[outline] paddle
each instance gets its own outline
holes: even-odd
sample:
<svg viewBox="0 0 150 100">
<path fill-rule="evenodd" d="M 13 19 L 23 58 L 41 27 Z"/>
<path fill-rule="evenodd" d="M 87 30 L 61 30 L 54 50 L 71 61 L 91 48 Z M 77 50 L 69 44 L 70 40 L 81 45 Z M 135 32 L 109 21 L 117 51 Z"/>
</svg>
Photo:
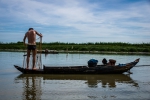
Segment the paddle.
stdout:
<svg viewBox="0 0 150 100">
<path fill-rule="evenodd" d="M 150 65 L 138 65 L 133 67 L 139 67 L 146 66 L 150 66 Z"/>
</svg>

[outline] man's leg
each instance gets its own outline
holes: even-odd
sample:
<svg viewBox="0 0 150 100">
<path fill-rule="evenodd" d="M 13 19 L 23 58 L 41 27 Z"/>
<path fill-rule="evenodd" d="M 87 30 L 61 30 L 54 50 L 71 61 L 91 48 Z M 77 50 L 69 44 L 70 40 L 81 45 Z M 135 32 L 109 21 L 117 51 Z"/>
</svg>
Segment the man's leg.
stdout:
<svg viewBox="0 0 150 100">
<path fill-rule="evenodd" d="M 27 67 L 25 68 L 29 69 L 29 65 L 30 55 L 31 50 L 27 50 Z"/>
<path fill-rule="evenodd" d="M 37 50 L 35 49 L 36 50 L 32 50 L 33 58 L 33 65 L 32 69 L 36 69 L 35 63 L 36 61 L 36 56 Z"/>
</svg>

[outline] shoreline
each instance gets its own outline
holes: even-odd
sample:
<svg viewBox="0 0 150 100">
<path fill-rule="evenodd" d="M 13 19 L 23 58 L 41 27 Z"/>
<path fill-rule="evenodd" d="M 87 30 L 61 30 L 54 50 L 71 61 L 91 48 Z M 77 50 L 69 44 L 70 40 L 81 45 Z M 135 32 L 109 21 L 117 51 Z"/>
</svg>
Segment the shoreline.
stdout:
<svg viewBox="0 0 150 100">
<path fill-rule="evenodd" d="M 89 54 L 123 54 L 136 55 L 150 55 L 150 52 L 121 52 L 107 51 L 73 51 L 59 50 L 49 50 L 49 52 L 53 52 L 64 53 L 76 53 Z M 0 52 L 26 52 L 27 50 L 13 49 L 0 49 Z M 44 51 L 43 49 L 42 51 Z"/>
</svg>

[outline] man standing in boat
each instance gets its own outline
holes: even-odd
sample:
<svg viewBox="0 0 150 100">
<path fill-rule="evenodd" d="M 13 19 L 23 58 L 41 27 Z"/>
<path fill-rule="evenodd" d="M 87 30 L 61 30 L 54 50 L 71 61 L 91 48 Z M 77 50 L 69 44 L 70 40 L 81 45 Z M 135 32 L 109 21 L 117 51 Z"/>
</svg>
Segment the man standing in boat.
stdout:
<svg viewBox="0 0 150 100">
<path fill-rule="evenodd" d="M 37 32 L 37 31 L 32 28 L 29 28 L 29 29 L 25 34 L 23 41 L 24 45 L 27 45 L 27 63 L 26 69 L 29 69 L 29 64 L 30 54 L 32 50 L 32 54 L 33 58 L 32 61 L 33 65 L 32 68 L 33 70 L 36 69 L 35 63 L 36 61 L 36 55 L 37 51 L 36 46 L 36 35 L 40 36 L 41 38 L 42 36 L 43 35 Z M 28 41 L 28 43 L 26 44 L 25 42 L 27 37 Z"/>
</svg>

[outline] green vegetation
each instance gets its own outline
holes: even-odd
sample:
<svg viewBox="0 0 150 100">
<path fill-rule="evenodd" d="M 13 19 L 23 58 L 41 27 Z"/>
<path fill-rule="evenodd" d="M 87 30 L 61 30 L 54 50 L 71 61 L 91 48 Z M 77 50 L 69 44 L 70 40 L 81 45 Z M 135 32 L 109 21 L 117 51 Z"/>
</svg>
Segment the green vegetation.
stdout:
<svg viewBox="0 0 150 100">
<path fill-rule="evenodd" d="M 150 52 L 150 43 L 133 44 L 129 43 L 113 42 L 114 43 L 107 42 L 109 43 L 105 42 L 98 42 L 94 43 L 90 42 L 86 43 L 70 43 L 56 42 L 53 42 L 49 43 L 42 43 L 42 49 L 57 50 L 59 51 L 60 50 L 77 51 L 100 51 L 117 52 Z M 23 43 L 22 42 L 18 42 L 16 43 L 0 43 L 0 49 L 3 50 L 11 49 L 18 50 L 23 50 L 27 48 L 23 45 Z M 37 49 L 39 45 L 39 44 L 38 42 L 37 45 Z"/>
</svg>

